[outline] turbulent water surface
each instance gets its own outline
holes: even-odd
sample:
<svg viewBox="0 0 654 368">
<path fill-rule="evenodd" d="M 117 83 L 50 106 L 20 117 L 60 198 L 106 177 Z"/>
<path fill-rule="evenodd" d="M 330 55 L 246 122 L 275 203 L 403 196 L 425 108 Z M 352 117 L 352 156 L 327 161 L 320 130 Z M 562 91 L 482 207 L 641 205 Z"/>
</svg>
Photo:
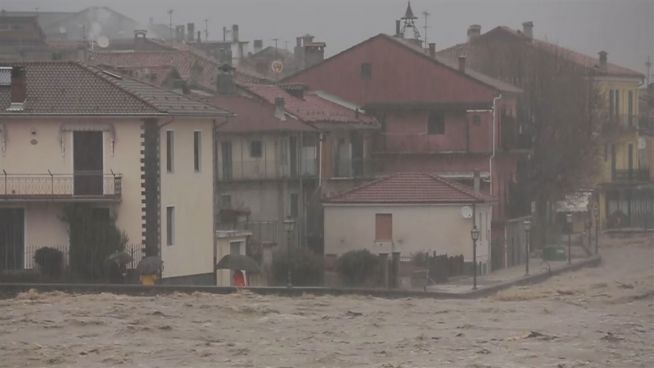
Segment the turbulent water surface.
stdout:
<svg viewBox="0 0 654 368">
<path fill-rule="evenodd" d="M 385 299 L 361 296 L 306 296 L 294 298 L 255 295 L 246 292 L 227 296 L 197 293 L 139 297 L 108 294 L 90 295 L 25 292 L 12 299 L 0 300 L 0 367 L 58 366 L 63 367 L 481 367 L 654 367 L 654 252 L 651 245 L 623 246 L 605 248 L 603 265 L 555 277 L 542 284 L 508 289 L 492 297 L 477 300 Z"/>
</svg>

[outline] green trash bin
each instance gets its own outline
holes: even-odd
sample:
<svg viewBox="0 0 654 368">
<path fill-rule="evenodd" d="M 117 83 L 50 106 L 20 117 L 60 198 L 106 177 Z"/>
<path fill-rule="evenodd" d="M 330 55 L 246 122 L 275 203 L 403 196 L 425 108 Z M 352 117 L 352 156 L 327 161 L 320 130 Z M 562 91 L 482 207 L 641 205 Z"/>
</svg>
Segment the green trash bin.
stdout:
<svg viewBox="0 0 654 368">
<path fill-rule="evenodd" d="M 543 249 L 543 259 L 547 261 L 557 261 L 566 260 L 567 258 L 565 248 L 560 246 L 548 246 Z"/>
</svg>

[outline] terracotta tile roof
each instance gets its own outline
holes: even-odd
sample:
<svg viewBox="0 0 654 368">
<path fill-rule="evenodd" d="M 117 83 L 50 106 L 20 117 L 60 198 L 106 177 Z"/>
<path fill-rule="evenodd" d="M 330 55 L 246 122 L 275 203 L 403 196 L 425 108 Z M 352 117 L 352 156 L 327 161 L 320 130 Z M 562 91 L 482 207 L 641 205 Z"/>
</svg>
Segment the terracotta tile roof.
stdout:
<svg viewBox="0 0 654 368">
<path fill-rule="evenodd" d="M 580 66 L 592 69 L 599 72 L 598 66 L 599 62 L 598 58 L 589 56 L 573 50 L 554 44 L 550 42 L 534 38 L 530 39 L 520 31 L 514 30 L 506 26 L 498 26 L 493 29 L 477 37 L 477 42 L 498 33 L 508 34 L 528 46 L 532 47 L 536 47 L 549 52 L 556 53 L 566 56 L 573 62 Z M 611 63 L 607 63 L 606 71 L 602 72 L 606 75 L 640 78 L 644 77 L 642 73 Z M 468 43 L 462 43 L 442 50 L 436 53 L 444 58 L 452 58 L 465 53 L 471 45 Z"/>
<path fill-rule="evenodd" d="M 275 107 L 271 104 L 257 99 L 244 96 L 233 96 L 218 95 L 202 99 L 212 105 L 229 111 L 236 114 L 218 128 L 219 132 L 228 133 L 279 132 L 289 131 L 312 132 L 317 132 L 314 128 L 291 117 L 287 117 L 286 120 L 281 120 L 274 116 Z"/>
<path fill-rule="evenodd" d="M 47 115 L 183 115 L 206 116 L 227 115 L 227 112 L 170 91 L 107 72 L 97 68 L 74 62 L 42 61 L 44 62 L 32 62 L 12 63 L 5 66 L 21 66 L 25 68 L 27 95 L 23 111 L 15 112 L 6 112 L 10 102 L 10 87 L 0 87 L 0 115 L 28 115 L 32 114 Z"/>
<path fill-rule="evenodd" d="M 262 84 L 243 84 L 242 87 L 246 90 L 272 104 L 274 103 L 276 97 L 284 97 L 286 111 L 307 123 L 329 123 L 344 124 L 348 123 L 376 127 L 378 124 L 374 117 L 367 115 L 362 112 L 357 112 L 351 109 L 330 101 L 312 92 L 305 92 L 302 98 L 298 98 L 291 95 L 278 85 Z"/>
<path fill-rule="evenodd" d="M 468 203 L 491 202 L 493 198 L 481 193 L 475 193 L 471 188 L 447 180 L 439 176 L 425 173 L 407 173 L 394 174 L 371 182 L 325 200 L 326 203 L 379 204 L 431 204 Z"/>
</svg>

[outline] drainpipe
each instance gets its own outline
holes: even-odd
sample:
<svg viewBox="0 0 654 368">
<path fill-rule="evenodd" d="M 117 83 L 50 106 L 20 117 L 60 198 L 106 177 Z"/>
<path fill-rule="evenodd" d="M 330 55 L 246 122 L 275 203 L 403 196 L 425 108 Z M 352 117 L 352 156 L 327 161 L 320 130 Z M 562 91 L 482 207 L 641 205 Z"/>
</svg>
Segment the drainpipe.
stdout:
<svg viewBox="0 0 654 368">
<path fill-rule="evenodd" d="M 324 137 L 324 133 L 320 132 L 319 135 L 318 157 L 318 176 L 319 174 L 318 183 L 318 188 L 321 188 L 322 184 L 322 149 Z"/>
<path fill-rule="evenodd" d="M 493 99 L 492 114 L 493 112 L 492 121 L 492 153 L 489 159 L 489 179 L 490 195 L 493 196 L 493 162 L 495 157 L 496 145 L 496 123 L 497 125 L 496 118 L 497 110 L 496 106 L 498 99 L 499 101 L 502 97 L 501 93 L 494 97 Z"/>
</svg>

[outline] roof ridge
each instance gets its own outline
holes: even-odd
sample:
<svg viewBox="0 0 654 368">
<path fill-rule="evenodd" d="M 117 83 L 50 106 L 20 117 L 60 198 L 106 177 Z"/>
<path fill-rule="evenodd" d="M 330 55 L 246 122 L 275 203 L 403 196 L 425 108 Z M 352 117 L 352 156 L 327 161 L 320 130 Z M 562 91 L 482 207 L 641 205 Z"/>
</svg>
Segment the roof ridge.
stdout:
<svg viewBox="0 0 654 368">
<path fill-rule="evenodd" d="M 368 182 L 355 187 L 327 198 L 327 201 L 331 201 L 350 194 L 355 192 L 388 180 L 393 177 L 395 177 L 398 173 L 388 175 L 379 177 Z"/>
<path fill-rule="evenodd" d="M 475 199 L 480 200 L 492 199 L 492 196 L 488 196 L 490 198 L 483 198 L 487 196 L 482 193 L 477 193 L 468 189 L 469 187 L 465 186 L 465 185 L 453 182 L 436 174 L 432 174 L 424 173 L 427 175 L 451 187 L 452 188 L 470 196 Z"/>
</svg>

